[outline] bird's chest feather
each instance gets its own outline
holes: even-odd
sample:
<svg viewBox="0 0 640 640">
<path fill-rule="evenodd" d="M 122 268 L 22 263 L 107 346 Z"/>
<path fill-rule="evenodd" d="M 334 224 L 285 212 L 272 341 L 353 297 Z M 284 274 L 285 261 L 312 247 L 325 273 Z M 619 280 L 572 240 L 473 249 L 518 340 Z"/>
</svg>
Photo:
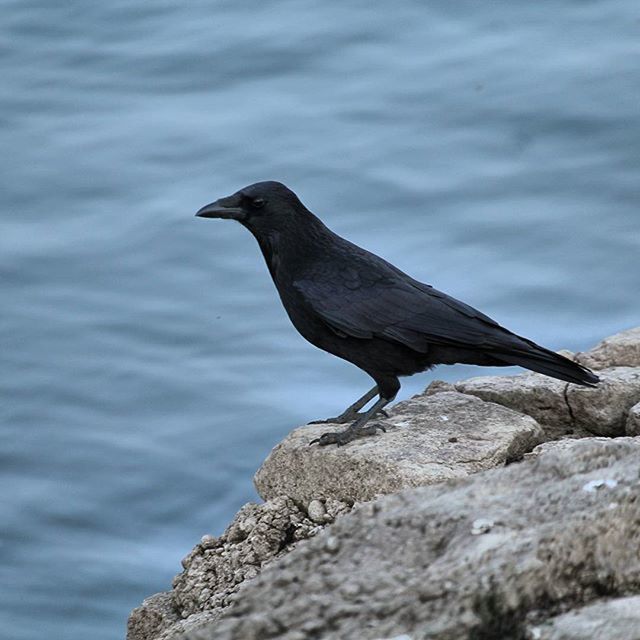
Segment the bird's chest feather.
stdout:
<svg viewBox="0 0 640 640">
<path fill-rule="evenodd" d="M 292 323 L 299 333 L 309 341 L 317 346 L 321 346 L 325 342 L 324 338 L 328 330 L 327 326 L 314 312 L 305 299 L 296 288 L 292 279 L 285 274 L 284 276 L 274 280 L 283 305 Z"/>
<path fill-rule="evenodd" d="M 316 346 L 335 353 L 346 337 L 324 320 L 318 313 L 308 295 L 300 284 L 305 281 L 312 280 L 322 283 L 326 288 L 326 295 L 340 299 L 342 304 L 348 305 L 350 299 L 363 285 L 363 275 L 355 264 L 344 261 L 341 255 L 333 255 L 332 251 L 325 247 L 303 242 L 283 241 L 282 237 L 275 234 L 262 239 L 261 246 L 268 268 L 284 307 L 293 325 L 303 337 Z"/>
</svg>

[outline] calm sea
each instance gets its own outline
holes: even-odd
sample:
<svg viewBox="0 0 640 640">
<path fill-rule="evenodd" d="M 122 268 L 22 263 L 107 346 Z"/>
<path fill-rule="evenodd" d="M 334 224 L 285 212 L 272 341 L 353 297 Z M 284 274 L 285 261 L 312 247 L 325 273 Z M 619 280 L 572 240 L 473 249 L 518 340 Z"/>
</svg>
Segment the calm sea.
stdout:
<svg viewBox="0 0 640 640">
<path fill-rule="evenodd" d="M 204 533 L 219 534 L 242 503 L 256 498 L 251 476 L 269 451 L 293 426 L 338 412 L 371 385 L 367 377 L 352 366 L 314 349 L 295 333 L 282 310 L 254 240 L 237 224 L 193 218 L 199 206 L 257 180 L 278 179 L 290 185 L 333 229 L 389 259 L 408 272 L 482 309 L 509 327 L 552 348 L 585 349 L 604 336 L 640 323 L 640 6 L 633 0 L 525 2 L 345 2 L 169 1 L 5 0 L 0 7 L 0 192 L 2 202 L 0 240 L 0 637 L 15 640 L 107 640 L 123 638 L 127 613 L 146 596 L 168 588 L 182 558 Z M 480 373 L 474 368 L 450 367 L 407 380 L 401 398 L 420 390 L 434 377 L 452 379 Z"/>
</svg>

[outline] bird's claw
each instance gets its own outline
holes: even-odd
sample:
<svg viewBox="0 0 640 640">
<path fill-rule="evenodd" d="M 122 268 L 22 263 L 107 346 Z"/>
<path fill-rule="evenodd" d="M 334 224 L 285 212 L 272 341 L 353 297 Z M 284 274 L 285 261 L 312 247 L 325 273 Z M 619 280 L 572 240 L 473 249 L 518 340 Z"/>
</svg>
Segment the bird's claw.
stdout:
<svg viewBox="0 0 640 640">
<path fill-rule="evenodd" d="M 326 446 L 332 444 L 337 444 L 339 447 L 349 441 L 347 439 L 343 442 L 341 437 L 344 432 L 326 432 L 319 437 L 311 441 L 308 445 L 318 444 L 321 446 Z"/>
<path fill-rule="evenodd" d="M 358 430 L 356 437 L 372 435 L 375 435 L 378 429 L 385 433 L 387 432 L 385 426 L 379 423 L 372 423 L 372 424 L 365 426 Z"/>
<path fill-rule="evenodd" d="M 374 435 L 378 429 L 386 433 L 386 428 L 381 424 L 375 423 L 355 429 L 350 428 L 340 432 L 327 432 L 310 442 L 309 446 L 316 444 L 320 446 L 325 446 L 335 444 L 339 447 L 344 445 L 359 437 Z"/>
</svg>

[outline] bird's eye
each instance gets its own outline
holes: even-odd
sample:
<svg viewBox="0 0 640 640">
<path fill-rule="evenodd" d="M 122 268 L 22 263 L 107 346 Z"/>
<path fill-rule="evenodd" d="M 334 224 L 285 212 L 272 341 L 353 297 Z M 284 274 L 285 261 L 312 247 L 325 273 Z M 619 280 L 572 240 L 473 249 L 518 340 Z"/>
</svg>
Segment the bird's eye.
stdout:
<svg viewBox="0 0 640 640">
<path fill-rule="evenodd" d="M 265 200 L 261 198 L 257 198 L 252 201 L 252 206 L 255 208 L 262 208 L 265 204 Z"/>
</svg>

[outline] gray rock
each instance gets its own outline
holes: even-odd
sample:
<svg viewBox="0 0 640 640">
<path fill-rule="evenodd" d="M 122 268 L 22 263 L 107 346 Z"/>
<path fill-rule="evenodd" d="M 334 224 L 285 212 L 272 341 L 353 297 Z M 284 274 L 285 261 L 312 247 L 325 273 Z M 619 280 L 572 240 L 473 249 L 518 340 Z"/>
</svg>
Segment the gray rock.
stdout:
<svg viewBox="0 0 640 640">
<path fill-rule="evenodd" d="M 313 499 L 309 504 L 307 510 L 308 515 L 311 520 L 317 523 L 325 523 L 326 514 L 326 510 L 324 505 L 321 500 Z"/>
<path fill-rule="evenodd" d="M 636 436 L 640 435 L 640 402 L 630 409 L 628 414 L 626 423 L 625 428 L 626 435 L 631 436 Z"/>
<path fill-rule="evenodd" d="M 183 562 L 184 572 L 174 580 L 174 591 L 150 597 L 129 616 L 128 640 L 165 640 L 215 638 L 304 640 L 309 637 L 378 639 L 520 638 L 554 640 L 588 637 L 630 639 L 626 632 L 639 626 L 632 618 L 639 605 L 633 598 L 596 602 L 568 614 L 564 611 L 607 595 L 626 595 L 638 589 L 638 477 L 630 469 L 639 452 L 640 438 L 563 439 L 534 446 L 543 440 L 581 437 L 587 433 L 640 435 L 640 327 L 606 339 L 588 353 L 565 355 L 594 368 L 608 367 L 597 390 L 584 389 L 534 374 L 473 379 L 455 385 L 436 381 L 423 394 L 393 408 L 386 435 L 358 441 L 340 449 L 307 447 L 309 441 L 332 426 L 320 425 L 296 430 L 274 451 L 256 476 L 256 485 L 268 501 L 262 505 L 245 505 L 220 539 L 207 535 Z M 323 527 L 351 509 L 352 503 L 409 487 L 452 479 L 523 457 L 528 461 L 495 472 L 408 492 L 362 505 L 323 532 Z"/>
<path fill-rule="evenodd" d="M 527 640 L 640 640 L 640 596 L 632 596 L 595 603 L 561 615 L 554 618 L 543 624 L 532 626 L 528 631 Z"/>
<path fill-rule="evenodd" d="M 218 615 L 218 610 L 200 612 L 183 619 L 174 607 L 173 596 L 172 592 L 163 592 L 150 597 L 144 600 L 141 606 L 133 610 L 129 618 L 127 626 L 127 640 L 174 640 L 184 634 L 195 630 L 217 619 Z"/>
<path fill-rule="evenodd" d="M 380 494 L 392 493 L 408 487 L 430 484 L 461 477 L 517 459 L 542 441 L 542 429 L 532 418 L 471 396 L 449 391 L 423 394 L 394 406 L 389 419 L 383 421 L 388 433 L 355 441 L 343 447 L 309 446 L 310 441 L 325 431 L 332 429 L 332 425 L 310 425 L 295 430 L 274 448 L 255 476 L 254 481 L 259 494 L 267 500 L 279 495 L 286 495 L 306 505 L 315 498 L 332 498 L 347 502 L 367 501 Z"/>
<path fill-rule="evenodd" d="M 624 435 L 628 414 L 631 408 L 640 401 L 640 367 L 615 367 L 600 371 L 601 383 L 595 388 L 589 388 L 569 385 L 566 395 L 567 401 L 571 411 L 573 422 L 576 427 L 583 428 L 596 435 L 613 436 Z"/>
<path fill-rule="evenodd" d="M 173 592 L 157 594 L 147 599 L 131 613 L 128 623 L 127 640 L 169 640 L 193 631 L 217 618 L 244 581 L 255 577 L 268 563 L 295 547 L 296 543 L 317 533 L 322 528 L 288 497 L 279 497 L 260 505 L 248 503 L 238 513 L 223 535 L 217 538 L 207 534 L 182 562 L 184 571 L 175 578 Z M 330 523 L 351 508 L 337 500 L 317 501 L 313 508 L 323 523 Z"/>
<path fill-rule="evenodd" d="M 640 480 L 638 473 L 640 438 L 621 438 L 613 440 L 575 440 L 566 448 L 549 451 L 532 460 L 481 473 L 453 482 L 413 489 L 361 505 L 272 564 L 253 580 L 245 582 L 222 617 L 212 625 L 182 636 L 194 640 L 251 640 L 256 639 L 302 640 L 309 637 L 336 639 L 357 638 L 363 640 L 407 635 L 414 640 L 445 640 L 481 638 L 524 638 L 533 623 L 599 599 L 606 593 L 613 597 L 633 593 L 640 584 Z M 485 526 L 473 528 L 481 520 Z"/>
<path fill-rule="evenodd" d="M 254 578 L 266 564 L 292 547 L 297 542 L 313 535 L 321 528 L 307 514 L 288 497 L 277 497 L 260 505 L 249 503 L 241 509 L 225 532 L 220 538 L 206 537 L 183 561 L 184 571 L 174 579 L 173 606 L 183 617 L 202 611 L 218 611 L 227 605 L 230 594 L 235 592 L 244 580 Z M 336 516 L 335 507 L 332 513 L 323 512 L 328 522 Z M 342 510 L 347 511 L 347 507 L 343 505 Z"/>
<path fill-rule="evenodd" d="M 534 373 L 528 373 L 515 376 L 491 376 L 479 377 L 456 383 L 456 390 L 479 397 L 485 400 L 498 403 L 517 411 L 531 416 L 545 428 L 545 439 L 557 438 L 568 432 L 574 435 L 583 435 L 587 432 L 597 435 L 615 436 L 624 435 L 628 412 L 633 405 L 640 401 L 640 367 L 616 367 L 598 371 L 602 381 L 595 389 L 569 384 Z"/>
<path fill-rule="evenodd" d="M 640 367 L 640 326 L 611 336 L 605 339 L 589 351 L 576 354 L 575 359 L 582 364 L 593 369 L 600 369 L 617 366 Z"/>
<path fill-rule="evenodd" d="M 145 599 L 142 604 L 131 612 L 127 624 L 127 640 L 149 640 L 159 638 L 161 634 L 174 624 L 180 620 L 180 616 L 173 606 L 172 594 L 168 592 L 162 592 Z"/>
<path fill-rule="evenodd" d="M 476 377 L 456 383 L 455 388 L 460 392 L 476 396 L 486 401 L 494 402 L 531 416 L 543 426 L 554 428 L 554 434 L 559 436 L 575 427 L 565 395 L 567 383 L 534 373 L 525 373 L 513 376 L 484 376 Z"/>
<path fill-rule="evenodd" d="M 535 447 L 532 451 L 525 454 L 523 459 L 531 459 L 550 452 L 562 452 L 570 450 L 575 445 L 576 439 L 568 438 L 564 439 L 546 442 Z M 610 438 L 604 437 L 591 437 L 589 442 L 597 442 L 606 443 L 610 441 Z"/>
<path fill-rule="evenodd" d="M 218 610 L 198 612 L 178 621 L 163 631 L 157 636 L 151 636 L 152 640 L 178 640 L 195 632 L 211 624 L 217 620 L 219 616 Z"/>
</svg>

